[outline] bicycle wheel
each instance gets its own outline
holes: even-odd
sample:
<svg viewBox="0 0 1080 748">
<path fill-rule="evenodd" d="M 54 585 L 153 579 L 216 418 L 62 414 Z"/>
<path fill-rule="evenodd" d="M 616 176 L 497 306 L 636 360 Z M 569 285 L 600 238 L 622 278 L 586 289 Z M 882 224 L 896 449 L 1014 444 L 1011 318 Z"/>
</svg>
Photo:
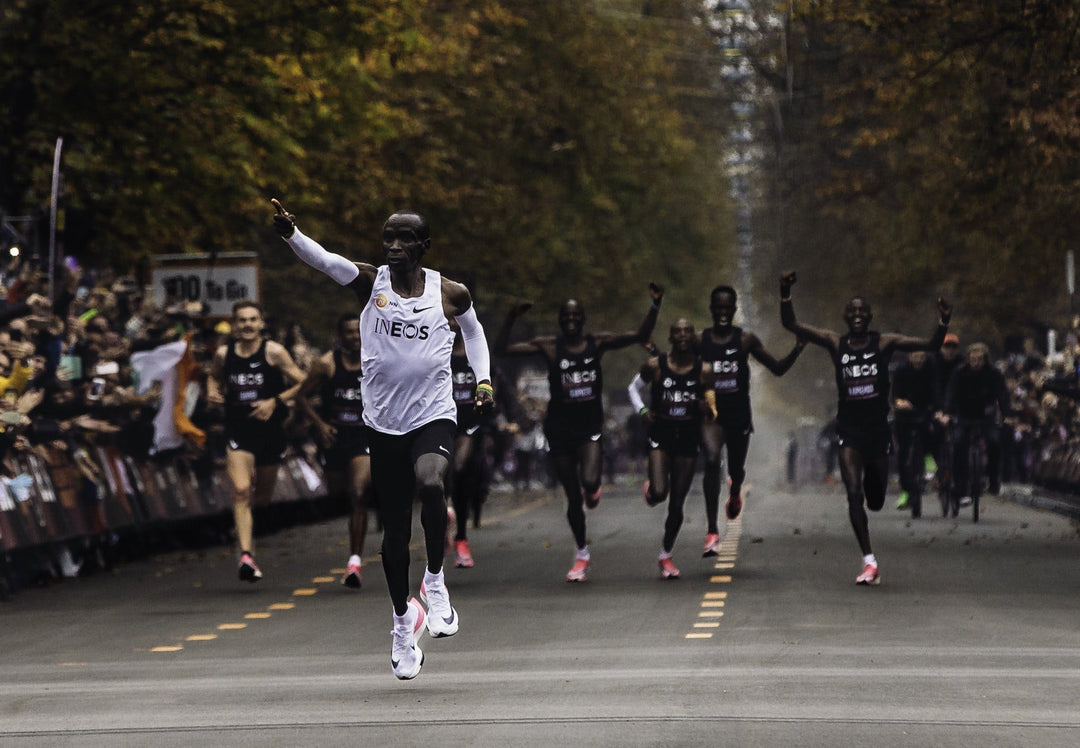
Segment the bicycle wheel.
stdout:
<svg viewBox="0 0 1080 748">
<path fill-rule="evenodd" d="M 953 491 L 951 471 L 944 465 L 940 465 L 938 473 L 937 491 L 943 517 L 948 518 L 951 506 L 951 496 Z"/>
<path fill-rule="evenodd" d="M 912 519 L 921 517 L 922 499 L 925 483 L 925 460 L 921 438 L 916 434 L 912 442 L 907 462 L 908 478 L 910 483 L 909 498 Z"/>
</svg>

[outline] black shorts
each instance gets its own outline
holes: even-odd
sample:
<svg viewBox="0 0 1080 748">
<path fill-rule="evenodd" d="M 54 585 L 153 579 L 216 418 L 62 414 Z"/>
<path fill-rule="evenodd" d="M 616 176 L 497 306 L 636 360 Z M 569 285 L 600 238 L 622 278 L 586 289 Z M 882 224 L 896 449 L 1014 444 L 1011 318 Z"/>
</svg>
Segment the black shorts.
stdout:
<svg viewBox="0 0 1080 748">
<path fill-rule="evenodd" d="M 892 434 L 888 423 L 872 426 L 848 424 L 837 422 L 837 429 L 838 444 L 841 448 L 848 447 L 855 449 L 868 458 L 884 456 L 892 453 Z"/>
<path fill-rule="evenodd" d="M 229 450 L 249 452 L 254 455 L 256 467 L 278 465 L 282 463 L 287 444 L 285 433 L 280 423 L 264 423 L 249 419 L 226 426 L 227 445 Z"/>
<path fill-rule="evenodd" d="M 748 435 L 754 432 L 751 415 L 745 412 L 726 412 L 722 409 L 715 420 L 711 422 L 702 420 L 703 426 L 709 426 L 710 423 L 722 428 L 725 434 L 737 434 Z"/>
<path fill-rule="evenodd" d="M 658 449 L 673 457 L 695 457 L 700 449 L 701 441 L 701 424 L 697 421 L 688 421 L 682 422 L 676 421 L 656 420 L 649 431 L 649 444 L 650 450 Z"/>
<path fill-rule="evenodd" d="M 376 489 L 385 480 L 393 487 L 412 483 L 414 466 L 422 454 L 439 454 L 452 462 L 456 426 L 453 421 L 441 419 L 424 425 L 403 435 L 386 434 L 372 429 L 368 430 L 373 477 L 376 482 Z"/>
<path fill-rule="evenodd" d="M 602 442 L 603 423 L 590 420 L 564 419 L 547 419 L 544 423 L 544 433 L 551 451 L 561 451 L 574 452 L 582 446 L 590 442 Z"/>
<path fill-rule="evenodd" d="M 370 449 L 368 431 L 366 427 L 358 428 L 340 429 L 333 445 L 322 450 L 326 471 L 347 471 L 353 458 L 370 455 Z"/>
</svg>

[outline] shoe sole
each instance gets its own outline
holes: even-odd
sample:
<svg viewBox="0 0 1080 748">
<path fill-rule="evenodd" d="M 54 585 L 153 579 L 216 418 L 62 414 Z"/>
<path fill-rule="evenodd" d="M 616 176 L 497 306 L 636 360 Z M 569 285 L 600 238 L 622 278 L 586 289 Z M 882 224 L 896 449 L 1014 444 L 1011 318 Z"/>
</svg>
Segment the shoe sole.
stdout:
<svg viewBox="0 0 1080 748">
<path fill-rule="evenodd" d="M 740 501 L 737 505 L 732 502 L 725 504 L 725 513 L 728 520 L 735 520 L 740 516 L 742 508 L 742 502 Z"/>
<path fill-rule="evenodd" d="M 473 568 L 474 564 L 473 560 L 470 558 L 466 560 L 460 559 L 455 563 L 455 568 Z"/>
<path fill-rule="evenodd" d="M 881 580 L 880 575 L 871 580 L 856 580 L 856 585 L 867 586 L 875 586 L 881 584 Z"/>
<path fill-rule="evenodd" d="M 362 581 L 358 576 L 349 574 L 342 581 L 343 586 L 352 589 L 360 589 L 362 586 Z"/>
<path fill-rule="evenodd" d="M 702 552 L 702 558 L 715 557 L 719 556 L 718 550 L 710 549 Z"/>
<path fill-rule="evenodd" d="M 253 583 L 259 581 L 262 577 L 262 573 L 248 566 L 242 566 L 238 575 L 240 580 Z"/>
</svg>

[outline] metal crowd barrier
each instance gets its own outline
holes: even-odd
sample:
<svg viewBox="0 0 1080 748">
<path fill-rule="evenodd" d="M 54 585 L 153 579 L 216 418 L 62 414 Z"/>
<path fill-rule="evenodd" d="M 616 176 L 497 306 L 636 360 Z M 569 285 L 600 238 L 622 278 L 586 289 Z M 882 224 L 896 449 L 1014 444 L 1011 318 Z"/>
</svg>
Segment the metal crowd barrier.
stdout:
<svg viewBox="0 0 1080 748">
<path fill-rule="evenodd" d="M 232 505 L 228 479 L 223 468 L 211 466 L 180 453 L 137 461 L 111 445 L 90 447 L 88 452 L 104 478 L 98 482 L 85 476 L 69 453 L 50 446 L 20 453 L 13 459 L 20 475 L 17 479 L 0 481 L 0 552 L 9 553 L 110 533 L 119 533 L 166 527 L 171 523 L 229 515 Z M 290 452 L 282 465 L 270 506 L 317 501 L 327 497 L 321 464 L 299 453 Z"/>
</svg>

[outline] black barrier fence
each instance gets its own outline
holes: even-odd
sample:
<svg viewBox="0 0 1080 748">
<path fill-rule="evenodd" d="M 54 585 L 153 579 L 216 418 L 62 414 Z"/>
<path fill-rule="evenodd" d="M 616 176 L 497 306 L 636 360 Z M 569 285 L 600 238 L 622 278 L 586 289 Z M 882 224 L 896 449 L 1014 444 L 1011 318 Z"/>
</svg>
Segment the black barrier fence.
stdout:
<svg viewBox="0 0 1080 748">
<path fill-rule="evenodd" d="M 138 461 L 110 445 L 90 447 L 79 455 L 48 446 L 18 453 L 13 460 L 18 476 L 0 480 L 0 549 L 9 565 L 22 553 L 102 536 L 119 537 L 166 530 L 181 523 L 219 518 L 231 520 L 230 484 L 223 468 L 179 452 Z M 327 497 L 322 467 L 318 461 L 291 450 L 281 466 L 270 508 L 321 504 Z"/>
<path fill-rule="evenodd" d="M 1072 440 L 1067 442 L 1044 446 L 1034 463 L 1032 473 L 1032 479 L 1035 484 L 1057 491 L 1080 495 L 1080 440 Z"/>
</svg>

